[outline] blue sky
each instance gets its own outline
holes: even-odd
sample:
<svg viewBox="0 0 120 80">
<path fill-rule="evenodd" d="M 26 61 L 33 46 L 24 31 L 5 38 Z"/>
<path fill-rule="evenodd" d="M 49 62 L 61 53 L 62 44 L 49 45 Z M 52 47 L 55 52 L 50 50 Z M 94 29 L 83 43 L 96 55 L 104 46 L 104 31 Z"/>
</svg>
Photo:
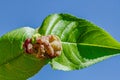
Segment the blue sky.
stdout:
<svg viewBox="0 0 120 80">
<path fill-rule="evenodd" d="M 45 17 L 50 14 L 55 13 L 69 13 L 74 15 L 78 17 L 86 19 L 92 22 L 109 32 L 113 37 L 119 41 L 120 41 L 120 24 L 119 26 L 120 20 L 120 0 L 0 0 L 0 36 L 11 30 L 25 26 L 30 26 L 34 28 L 36 28 L 41 25 L 42 22 Z M 116 57 L 111 58 L 99 63 L 84 69 L 80 70 L 66 72 L 62 71 L 54 70 L 51 69 L 50 65 L 47 65 L 40 71 L 34 76 L 27 80 L 119 80 L 120 78 L 120 56 L 116 56 Z"/>
</svg>

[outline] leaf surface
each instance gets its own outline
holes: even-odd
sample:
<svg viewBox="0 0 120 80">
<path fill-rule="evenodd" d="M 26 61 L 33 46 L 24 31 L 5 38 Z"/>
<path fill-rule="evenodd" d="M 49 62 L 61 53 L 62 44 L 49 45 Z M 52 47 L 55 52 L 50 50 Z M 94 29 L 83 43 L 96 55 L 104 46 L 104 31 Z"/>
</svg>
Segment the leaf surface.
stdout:
<svg viewBox="0 0 120 80">
<path fill-rule="evenodd" d="M 26 80 L 27 78 L 32 76 L 39 71 L 42 67 L 43 66 L 45 65 L 47 61 L 43 60 L 41 60 L 34 58 L 34 57 L 24 53 L 23 46 L 23 44 L 26 38 L 31 38 L 32 36 L 35 32 L 36 31 L 32 28 L 28 27 L 22 27 L 24 28 L 17 29 L 7 33 L 8 34 L 3 35 L 0 39 L 0 80 Z"/>
<path fill-rule="evenodd" d="M 74 70 L 84 68 L 94 64 L 111 57 L 119 54 L 120 52 L 120 43 L 116 41 L 113 37 L 104 30 L 92 23 L 84 19 L 80 19 L 68 14 L 53 14 L 51 15 L 47 16 L 43 23 L 41 27 L 38 30 L 40 34 L 45 35 L 53 34 L 58 36 L 61 39 L 62 43 L 62 55 L 56 58 L 52 59 L 52 60 L 50 63 L 53 69 L 64 70 L 68 71 L 70 70 Z"/>
</svg>

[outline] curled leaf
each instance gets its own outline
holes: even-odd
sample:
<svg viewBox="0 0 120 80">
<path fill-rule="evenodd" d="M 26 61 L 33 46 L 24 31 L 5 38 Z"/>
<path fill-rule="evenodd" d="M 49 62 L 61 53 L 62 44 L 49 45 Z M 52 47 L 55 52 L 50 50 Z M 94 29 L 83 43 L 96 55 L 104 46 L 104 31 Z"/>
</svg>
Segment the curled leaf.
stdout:
<svg viewBox="0 0 120 80">
<path fill-rule="evenodd" d="M 38 72 L 47 62 L 47 60 L 41 60 L 29 55 L 24 52 L 23 45 L 24 41 L 28 38 L 31 38 L 32 36 L 35 32 L 36 31 L 32 28 L 28 27 L 22 27 L 24 28 L 17 29 L 10 32 L 9 32 L 1 37 L 0 38 L 0 80 L 24 80 L 32 76 Z"/>
<path fill-rule="evenodd" d="M 38 30 L 41 35 L 48 35 L 53 34 L 51 35 L 56 35 L 60 38 L 62 42 L 62 46 L 63 50 L 62 51 L 62 55 L 56 58 L 52 59 L 52 60 L 50 63 L 53 69 L 64 70 L 74 70 L 84 68 L 99 62 L 103 60 L 119 54 L 120 52 L 120 43 L 115 40 L 112 36 L 102 29 L 94 24 L 84 19 L 77 18 L 71 15 L 67 14 L 53 14 L 46 17 L 46 18 L 43 23 L 41 27 Z"/>
</svg>

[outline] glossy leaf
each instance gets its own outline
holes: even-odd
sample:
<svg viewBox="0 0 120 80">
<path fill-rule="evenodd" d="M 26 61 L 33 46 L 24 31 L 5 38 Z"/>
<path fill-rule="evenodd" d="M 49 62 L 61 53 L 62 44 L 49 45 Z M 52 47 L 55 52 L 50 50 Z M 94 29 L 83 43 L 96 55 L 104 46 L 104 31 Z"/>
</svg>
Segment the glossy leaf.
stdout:
<svg viewBox="0 0 120 80">
<path fill-rule="evenodd" d="M 63 50 L 62 51 L 62 55 L 52 60 L 50 63 L 53 69 L 64 70 L 74 70 L 84 68 L 96 63 L 97 63 L 103 60 L 119 54 L 120 52 L 120 43 L 118 42 L 105 31 L 99 27 L 92 23 L 86 20 L 77 18 L 71 15 L 65 14 L 51 14 L 53 15 L 49 15 L 44 21 L 42 25 L 38 30 L 40 34 L 45 35 L 53 34 L 59 36 L 62 42 L 62 46 Z"/>
<path fill-rule="evenodd" d="M 35 74 L 45 65 L 47 61 L 43 60 L 41 60 L 37 59 L 32 56 L 28 55 L 29 54 L 24 53 L 23 48 L 23 44 L 26 38 L 31 38 L 32 36 L 35 32 L 35 30 L 31 28 L 27 27 L 25 27 L 23 28 L 17 29 L 7 33 L 8 34 L 3 35 L 0 39 L 0 80 L 25 80 L 29 77 L 34 75 Z"/>
</svg>

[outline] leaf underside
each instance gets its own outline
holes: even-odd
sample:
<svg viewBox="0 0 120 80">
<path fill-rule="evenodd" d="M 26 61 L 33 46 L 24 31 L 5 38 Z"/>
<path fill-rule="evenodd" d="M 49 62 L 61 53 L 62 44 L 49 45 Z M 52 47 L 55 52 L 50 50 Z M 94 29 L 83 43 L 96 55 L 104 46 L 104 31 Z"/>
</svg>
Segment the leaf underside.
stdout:
<svg viewBox="0 0 120 80">
<path fill-rule="evenodd" d="M 4 35 L 0 38 L 0 80 L 24 80 L 32 76 L 38 72 L 42 67 L 43 66 L 47 63 L 45 62 L 47 61 L 39 60 L 31 56 L 24 53 L 23 48 L 23 42 L 24 42 L 26 38 L 31 38 L 31 37 L 35 32 L 35 30 L 31 28 L 27 27 L 23 27 L 25 28 L 21 28 L 10 32 Z"/>
<path fill-rule="evenodd" d="M 47 16 L 43 23 L 41 27 L 39 28 L 38 32 L 43 35 L 47 35 L 51 34 L 56 35 L 61 39 L 62 43 L 62 55 L 56 58 L 52 59 L 52 60 L 50 63 L 53 69 L 64 70 L 66 71 L 79 69 L 84 68 L 101 61 L 103 60 L 119 54 L 120 52 L 120 43 L 118 42 L 105 31 L 99 27 L 88 21 L 83 19 L 80 19 L 68 14 L 54 14 Z"/>
</svg>

